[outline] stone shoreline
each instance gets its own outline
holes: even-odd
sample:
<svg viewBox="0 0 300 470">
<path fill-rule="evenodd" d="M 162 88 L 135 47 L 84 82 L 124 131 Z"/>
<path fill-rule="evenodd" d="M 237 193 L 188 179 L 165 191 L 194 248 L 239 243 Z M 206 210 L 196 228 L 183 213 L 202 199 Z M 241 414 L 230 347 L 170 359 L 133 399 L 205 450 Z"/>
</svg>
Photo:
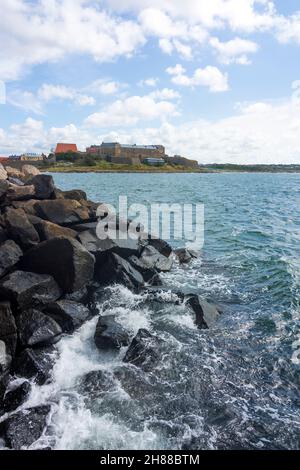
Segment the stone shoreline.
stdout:
<svg viewBox="0 0 300 470">
<path fill-rule="evenodd" d="M 47 424 L 50 411 L 49 405 L 26 409 L 26 402 L 30 394 L 33 382 L 42 385 L 51 381 L 52 370 L 57 354 L 55 345 L 65 335 L 71 335 L 88 320 L 99 314 L 96 299 L 97 290 L 104 286 L 116 283 L 124 285 L 134 292 L 140 292 L 157 302 L 164 302 L 165 289 L 159 273 L 171 270 L 174 262 L 189 263 L 198 254 L 185 249 L 174 251 L 167 242 L 149 237 L 123 238 L 100 240 L 96 235 L 98 203 L 88 200 L 83 190 L 63 191 L 55 187 L 52 176 L 41 174 L 34 166 L 26 165 L 20 170 L 0 166 L 0 437 L 8 449 L 27 449 L 40 438 Z M 123 361 L 147 369 L 155 362 L 160 346 L 160 339 L 146 330 L 140 330 L 133 339 L 114 316 L 101 316 L 98 322 L 95 333 L 95 345 L 100 351 L 117 350 L 126 345 L 127 349 Z M 198 328 L 207 329 L 217 321 L 220 312 L 217 308 L 195 294 L 187 295 L 175 291 L 172 297 L 174 303 L 184 303 L 193 314 Z M 124 231 L 123 224 L 119 221 L 118 232 Z M 97 385 L 101 388 L 103 379 L 99 375 Z"/>
</svg>

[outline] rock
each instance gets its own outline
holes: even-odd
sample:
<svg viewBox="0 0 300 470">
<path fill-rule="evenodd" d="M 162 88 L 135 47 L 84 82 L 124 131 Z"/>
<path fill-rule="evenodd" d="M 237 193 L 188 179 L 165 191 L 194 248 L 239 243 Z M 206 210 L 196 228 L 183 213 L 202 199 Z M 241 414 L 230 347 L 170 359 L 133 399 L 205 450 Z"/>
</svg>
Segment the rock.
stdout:
<svg viewBox="0 0 300 470">
<path fill-rule="evenodd" d="M 144 285 L 144 280 L 141 274 L 128 262 L 116 254 L 109 254 L 105 259 L 100 261 L 98 259 L 95 268 L 95 277 L 101 284 L 118 283 L 123 284 L 128 287 L 132 289 L 139 288 Z"/>
<path fill-rule="evenodd" d="M 178 259 L 181 264 L 185 264 L 191 262 L 192 260 L 193 259 L 198 257 L 197 253 L 192 250 L 186 249 L 187 248 L 183 248 L 179 249 L 176 249 L 174 252 Z"/>
<path fill-rule="evenodd" d="M 45 348 L 33 349 L 27 349 L 22 352 L 14 361 L 13 366 L 13 370 L 18 376 L 23 377 L 29 379 L 34 379 L 38 385 L 42 385 L 51 379 L 52 370 L 55 362 L 56 356 L 56 352 L 53 346 Z"/>
<path fill-rule="evenodd" d="M 72 225 L 72 229 L 77 232 L 83 232 L 90 231 L 94 234 L 96 234 L 96 230 L 98 223 L 98 221 L 93 221 L 95 222 L 89 222 L 76 225 Z"/>
<path fill-rule="evenodd" d="M 23 186 L 25 185 L 24 182 L 17 178 L 9 177 L 7 181 L 10 183 L 13 183 L 11 184 L 19 186 Z"/>
<path fill-rule="evenodd" d="M 79 387 L 79 391 L 90 399 L 92 396 L 94 400 L 101 397 L 103 393 L 111 391 L 116 388 L 116 385 L 112 375 L 108 371 L 96 370 L 98 371 L 93 371 L 85 375 L 81 380 Z"/>
<path fill-rule="evenodd" d="M 16 379 L 11 385 L 10 383 L 7 391 L 6 392 L 3 401 L 3 408 L 5 412 L 10 412 L 15 410 L 27 401 L 32 388 L 30 382 L 26 380 Z"/>
<path fill-rule="evenodd" d="M 70 238 L 58 237 L 41 243 L 36 247 L 28 251 L 24 256 L 21 262 L 21 266 L 26 270 L 38 273 L 44 273 L 51 274 L 64 292 L 68 293 L 75 292 L 86 286 L 93 279 L 95 259 L 94 256 L 90 253 L 77 241 Z"/>
<path fill-rule="evenodd" d="M 17 329 L 14 317 L 12 313 L 11 307 L 9 302 L 0 302 L 0 340 L 4 342 L 6 346 L 6 353 L 13 357 L 15 353 L 16 349 L 17 341 Z"/>
<path fill-rule="evenodd" d="M 7 273 L 13 266 L 17 264 L 21 257 L 22 257 L 23 253 L 19 246 L 12 240 L 8 240 L 1 245 L 0 246 L 0 277 L 1 277 Z"/>
<path fill-rule="evenodd" d="M 0 405 L 3 398 L 6 391 L 9 380 L 9 371 L 6 371 L 2 373 L 0 371 Z M 1 435 L 1 422 L 0 424 L 0 437 Z M 1 410 L 0 412 L 1 414 Z"/>
<path fill-rule="evenodd" d="M 8 166 L 6 166 L 5 170 L 6 170 L 8 177 L 20 179 L 24 177 L 24 173 L 21 171 L 19 169 Z"/>
<path fill-rule="evenodd" d="M 1 179 L 1 176 L 0 179 L 0 200 L 4 198 L 5 197 L 9 187 L 9 182 L 5 179 Z M 1 169 L 0 171 L 1 173 Z"/>
<path fill-rule="evenodd" d="M 7 239 L 7 234 L 3 227 L 0 226 L 0 243 L 4 243 Z"/>
<path fill-rule="evenodd" d="M 163 239 L 149 237 L 149 238 L 147 241 L 148 244 L 156 249 L 159 253 L 168 258 L 171 254 L 172 252 L 172 248 L 166 241 L 162 240 Z"/>
<path fill-rule="evenodd" d="M 11 363 L 12 359 L 10 355 L 7 352 L 7 350 L 6 345 L 4 341 L 0 340 L 0 379 L 2 375 L 3 374 L 9 370 Z M 0 399 L 1 401 L 1 396 Z"/>
<path fill-rule="evenodd" d="M 12 203 L 12 207 L 16 209 L 23 209 L 27 216 L 28 215 L 32 215 L 36 216 L 35 205 L 37 204 L 37 200 L 33 199 L 31 199 L 27 201 L 13 201 Z"/>
<path fill-rule="evenodd" d="M 162 303 L 172 303 L 176 305 L 179 305 L 183 303 L 185 298 L 185 294 L 177 290 L 165 287 L 146 286 L 142 288 L 142 292 L 147 293 L 147 299 L 150 301 L 154 301 Z"/>
<path fill-rule="evenodd" d="M 8 175 L 5 169 L 1 163 L 0 164 L 0 180 L 6 180 L 8 176 Z"/>
<path fill-rule="evenodd" d="M 205 329 L 213 327 L 218 320 L 220 316 L 220 312 L 217 307 L 209 303 L 205 300 L 194 294 L 186 295 L 185 299 L 188 306 L 192 309 L 196 316 L 196 325 L 201 329 Z"/>
<path fill-rule="evenodd" d="M 138 255 L 141 249 L 138 239 L 133 239 L 129 238 L 123 239 L 118 238 L 120 232 L 117 232 L 117 238 L 112 239 L 108 238 L 102 240 L 97 237 L 96 231 L 92 230 L 81 232 L 78 234 L 78 238 L 84 247 L 93 254 L 97 257 L 102 257 L 103 254 L 110 253 L 115 253 L 124 258 L 134 255 Z M 127 232 L 125 235 L 127 236 Z"/>
<path fill-rule="evenodd" d="M 40 174 L 40 172 L 35 166 L 31 165 L 24 165 L 23 164 L 22 171 L 25 176 L 25 178 L 30 178 L 32 177 Z"/>
<path fill-rule="evenodd" d="M 62 196 L 64 199 L 80 201 L 85 200 L 87 200 L 87 196 L 85 192 L 84 191 L 79 189 L 74 189 L 76 190 L 64 191 L 62 192 Z"/>
<path fill-rule="evenodd" d="M 9 208 L 5 215 L 5 220 L 9 236 L 21 246 L 22 248 L 27 249 L 35 245 L 40 242 L 39 236 L 33 225 L 29 221 L 27 216 L 23 209 L 15 209 Z"/>
<path fill-rule="evenodd" d="M 135 337 L 132 341 L 129 347 L 123 360 L 126 363 L 130 363 L 145 370 L 149 370 L 153 366 L 156 364 L 160 357 L 159 352 L 159 347 L 161 342 L 158 338 L 154 336 L 148 331 L 144 329 L 140 329 Z"/>
<path fill-rule="evenodd" d="M 35 309 L 30 309 L 22 312 L 17 318 L 18 335 L 20 342 L 23 347 L 29 347 L 47 345 L 55 344 L 61 338 L 62 330 L 58 323 L 54 319 Z"/>
<path fill-rule="evenodd" d="M 139 272 L 140 272 L 143 277 L 144 281 L 150 285 L 156 286 L 160 286 L 162 285 L 162 281 L 159 276 L 158 272 L 153 268 L 147 266 L 142 260 L 135 256 L 132 256 L 128 258 L 128 262 Z"/>
<path fill-rule="evenodd" d="M 39 201 L 36 205 L 36 215 L 44 219 L 56 224 L 66 226 L 90 221 L 90 215 L 89 210 L 77 201 L 73 200 L 55 199 L 57 200 L 51 200 Z"/>
<path fill-rule="evenodd" d="M 53 177 L 49 175 L 46 175 L 40 174 L 33 177 L 27 181 L 27 185 L 31 185 L 34 186 L 35 190 L 35 197 L 42 200 L 47 199 L 51 199 L 54 193 L 55 186 L 54 185 Z"/>
<path fill-rule="evenodd" d="M 6 196 L 9 201 L 14 201 L 27 200 L 32 199 L 35 195 L 35 189 L 33 185 L 29 186 L 21 186 L 14 184 L 10 183 Z"/>
<path fill-rule="evenodd" d="M 53 319 L 61 328 L 64 333 L 71 334 L 78 328 L 86 321 L 91 317 L 91 313 L 88 308 L 81 304 L 73 301 L 67 300 L 61 300 L 48 305 L 44 308 L 44 313 Z"/>
<path fill-rule="evenodd" d="M 28 216 L 28 218 L 34 226 L 38 233 L 41 241 L 44 241 L 59 237 L 63 237 L 76 238 L 78 233 L 69 228 L 60 226 L 44 220 L 39 218 L 35 216 Z"/>
<path fill-rule="evenodd" d="M 34 306 L 44 305 L 57 300 L 61 297 L 62 293 L 52 276 L 21 271 L 17 271 L 3 278 L 0 283 L 0 299 L 2 298 L 11 300 L 15 306 L 22 310 Z"/>
<path fill-rule="evenodd" d="M 117 350 L 124 346 L 129 345 L 130 341 L 129 335 L 122 325 L 121 325 L 115 320 L 115 316 L 111 315 L 107 316 L 101 317 L 100 318 L 97 325 L 96 330 L 94 337 L 95 343 L 99 350 Z"/>
<path fill-rule="evenodd" d="M 52 407 L 48 406 L 41 406 L 21 411 L 9 417 L 3 424 L 5 441 L 8 447 L 14 450 L 26 449 L 35 442 L 42 436 L 44 430 L 47 425 L 47 418 Z"/>
<path fill-rule="evenodd" d="M 140 258 L 141 262 L 150 268 L 155 269 L 159 272 L 166 272 L 171 270 L 173 263 L 172 257 L 168 258 L 166 257 L 156 250 L 153 246 L 149 245 L 144 248 Z"/>
</svg>

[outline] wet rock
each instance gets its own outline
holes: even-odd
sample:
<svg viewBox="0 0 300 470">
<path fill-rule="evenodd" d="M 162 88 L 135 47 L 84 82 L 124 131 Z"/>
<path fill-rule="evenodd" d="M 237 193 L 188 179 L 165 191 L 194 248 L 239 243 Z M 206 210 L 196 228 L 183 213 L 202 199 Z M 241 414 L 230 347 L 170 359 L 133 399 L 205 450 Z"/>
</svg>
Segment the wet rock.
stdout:
<svg viewBox="0 0 300 470">
<path fill-rule="evenodd" d="M 41 241 L 44 241 L 59 237 L 76 238 L 78 233 L 69 228 L 60 226 L 44 220 L 39 218 L 35 216 L 28 216 L 29 219 L 34 226 L 38 233 Z"/>
<path fill-rule="evenodd" d="M 103 393 L 108 392 L 116 388 L 116 385 L 113 377 L 110 373 L 106 371 L 99 370 L 97 371 L 93 371 L 85 375 L 81 380 L 79 387 L 79 391 L 90 399 L 91 396 L 94 399 L 101 397 Z"/>
<path fill-rule="evenodd" d="M 97 325 L 96 330 L 94 337 L 95 343 L 99 350 L 117 350 L 124 346 L 127 346 L 130 342 L 130 338 L 128 333 L 123 326 L 116 321 L 115 316 L 111 315 L 109 316 L 105 316 L 100 318 Z"/>
<path fill-rule="evenodd" d="M 154 238 L 150 237 L 147 241 L 148 244 L 156 249 L 159 253 L 168 258 L 171 254 L 172 252 L 172 248 L 167 242 L 163 240 L 158 238 Z"/>
<path fill-rule="evenodd" d="M 16 357 L 13 363 L 13 369 L 14 373 L 21 377 L 29 379 L 34 379 L 38 385 L 42 385 L 51 379 L 52 370 L 56 359 L 56 352 L 53 346 L 51 347 L 45 347 L 37 349 L 27 349 L 22 352 L 18 357 Z"/>
<path fill-rule="evenodd" d="M 30 309 L 23 312 L 17 317 L 18 334 L 20 342 L 23 347 L 29 347 L 55 344 L 61 338 L 62 330 L 58 323 L 54 319 L 35 309 Z"/>
<path fill-rule="evenodd" d="M 20 271 L 16 271 L 2 279 L 0 283 L 0 299 L 2 298 L 11 300 L 14 304 L 17 307 L 21 310 L 34 306 L 47 304 L 60 298 L 62 293 L 52 276 Z"/>
<path fill-rule="evenodd" d="M 0 180 L 6 180 L 8 177 L 8 175 L 5 169 L 1 163 L 0 164 Z"/>
<path fill-rule="evenodd" d="M 47 273 L 52 275 L 63 291 L 68 293 L 75 292 L 86 286 L 93 279 L 95 259 L 94 256 L 90 253 L 77 241 L 70 238 L 58 237 L 41 243 L 36 247 L 28 251 L 24 256 L 21 262 L 21 266 L 25 270 L 41 273 Z"/>
<path fill-rule="evenodd" d="M 123 360 L 126 363 L 130 363 L 145 370 L 150 370 L 158 361 L 160 356 L 159 353 L 159 349 L 161 342 L 158 338 L 154 336 L 148 331 L 144 329 L 140 329 L 135 337 L 132 341 L 129 347 Z"/>
<path fill-rule="evenodd" d="M 32 177 L 40 174 L 40 172 L 35 166 L 31 165 L 23 165 L 22 170 L 23 175 L 24 173 L 25 178 L 30 178 Z"/>
<path fill-rule="evenodd" d="M 1 245 L 0 246 L 0 277 L 1 277 L 7 273 L 13 266 L 17 264 L 23 254 L 23 253 L 19 246 L 12 240 L 7 240 Z"/>
<path fill-rule="evenodd" d="M 30 383 L 26 380 L 23 381 L 18 379 L 11 384 L 10 383 L 3 400 L 3 408 L 5 412 L 10 412 L 15 410 L 27 401 L 32 388 Z"/>
<path fill-rule="evenodd" d="M 139 400 L 144 400 L 144 397 L 151 395 L 155 392 L 155 385 L 151 383 L 148 376 L 146 376 L 143 370 L 138 368 L 123 365 L 122 367 L 118 367 L 114 370 L 114 374 L 120 383 L 122 388 L 132 399 Z"/>
<path fill-rule="evenodd" d="M 127 261 L 122 258 L 116 254 L 111 254 L 101 261 L 97 260 L 95 271 L 95 277 L 101 284 L 118 283 L 123 284 L 131 289 L 139 288 L 144 284 L 144 280 L 141 274 Z"/>
<path fill-rule="evenodd" d="M 8 233 L 11 238 L 24 249 L 28 249 L 40 242 L 39 236 L 33 225 L 29 221 L 27 216 L 23 209 L 15 209 L 9 208 L 5 215 L 5 221 L 7 228 Z"/>
<path fill-rule="evenodd" d="M 67 300 L 61 300 L 48 305 L 44 308 L 44 313 L 53 319 L 60 327 L 64 333 L 71 334 L 78 328 L 86 321 L 91 317 L 91 313 L 88 308 L 81 304 L 73 301 Z"/>
<path fill-rule="evenodd" d="M 14 184 L 10 183 L 6 196 L 9 201 L 14 201 L 27 200 L 32 199 L 35 195 L 35 189 L 33 185 L 29 186 L 21 186 Z"/>
<path fill-rule="evenodd" d="M 17 329 L 14 317 L 12 313 L 11 307 L 9 302 L 0 302 L 0 340 L 4 342 L 6 346 L 6 353 L 12 357 L 14 356 L 16 350 L 17 338 Z"/>
<path fill-rule="evenodd" d="M 37 215 L 43 219 L 47 220 L 58 225 L 68 226 L 73 224 L 86 222 L 90 221 L 90 214 L 88 208 L 84 206 L 79 202 L 74 200 L 57 199 L 55 200 L 51 200 L 39 201 L 36 205 L 36 211 Z"/>
<path fill-rule="evenodd" d="M 128 258 L 128 262 L 139 272 L 140 272 L 143 277 L 144 281 L 150 285 L 155 286 L 160 286 L 162 285 L 162 281 L 159 276 L 158 272 L 153 268 L 150 267 L 140 259 L 136 256 L 132 256 Z"/>
<path fill-rule="evenodd" d="M 159 272 L 167 272 L 171 270 L 173 263 L 172 257 L 168 258 L 166 257 L 156 250 L 157 249 L 150 245 L 144 248 L 140 258 L 142 263 L 149 267 L 150 268 L 155 269 Z"/>
<path fill-rule="evenodd" d="M 45 199 L 50 199 L 53 195 L 55 187 L 54 184 L 53 177 L 49 175 L 46 175 L 40 174 L 33 177 L 27 181 L 27 185 L 31 185 L 34 187 L 35 193 L 35 197 L 42 200 Z"/>
<path fill-rule="evenodd" d="M 21 171 L 19 169 L 8 166 L 6 166 L 5 170 L 6 170 L 8 177 L 20 179 L 24 177 L 24 173 Z"/>
<path fill-rule="evenodd" d="M 182 249 L 176 249 L 174 252 L 178 259 L 181 264 L 185 264 L 191 262 L 193 258 L 194 259 L 198 257 L 197 253 L 195 251 L 184 248 L 180 248 Z"/>
<path fill-rule="evenodd" d="M 32 408 L 18 412 L 7 419 L 3 424 L 5 442 L 9 448 L 16 450 L 26 449 L 35 442 L 42 436 L 43 432 L 47 425 L 47 418 L 51 408 L 50 406 L 41 406 Z"/>
<path fill-rule="evenodd" d="M 148 300 L 163 303 L 172 303 L 176 305 L 179 305 L 183 303 L 185 298 L 185 294 L 177 290 L 166 287 L 158 286 L 146 286 L 141 289 L 142 292 L 147 293 Z"/>
<path fill-rule="evenodd" d="M 9 183 L 5 178 L 4 180 L 0 178 L 0 200 L 4 198 L 5 197 L 9 187 Z"/>
<path fill-rule="evenodd" d="M 192 294 L 185 297 L 186 303 L 193 311 L 196 316 L 196 325 L 201 329 L 205 329 L 213 327 L 218 320 L 220 316 L 220 312 L 218 308 L 214 305 L 209 303 L 197 295 Z"/>
</svg>

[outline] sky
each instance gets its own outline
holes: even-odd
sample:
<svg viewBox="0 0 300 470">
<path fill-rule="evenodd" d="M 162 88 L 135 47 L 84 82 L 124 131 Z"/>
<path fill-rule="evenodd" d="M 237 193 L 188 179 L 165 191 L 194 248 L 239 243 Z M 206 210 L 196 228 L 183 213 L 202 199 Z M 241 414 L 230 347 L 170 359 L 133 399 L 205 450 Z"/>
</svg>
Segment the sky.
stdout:
<svg viewBox="0 0 300 470">
<path fill-rule="evenodd" d="M 99 144 L 103 141 L 144 144 L 163 144 L 169 155 L 179 154 L 203 163 L 300 163 L 300 0 L 37 0 L 0 0 L 0 156 L 24 152 L 48 152 L 59 142 L 76 143 L 81 150 L 92 144 Z"/>
</svg>

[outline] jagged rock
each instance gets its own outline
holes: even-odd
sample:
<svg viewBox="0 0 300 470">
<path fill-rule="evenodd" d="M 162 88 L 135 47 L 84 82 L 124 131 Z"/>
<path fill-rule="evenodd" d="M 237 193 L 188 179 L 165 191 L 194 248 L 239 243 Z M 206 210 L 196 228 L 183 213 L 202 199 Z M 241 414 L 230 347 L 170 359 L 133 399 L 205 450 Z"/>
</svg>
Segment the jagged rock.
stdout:
<svg viewBox="0 0 300 470">
<path fill-rule="evenodd" d="M 171 270 L 173 263 L 173 261 L 171 257 L 168 258 L 163 255 L 159 252 L 153 246 L 149 245 L 143 249 L 143 250 L 140 258 L 141 262 L 150 268 L 155 269 L 159 272 L 166 272 Z"/>
<path fill-rule="evenodd" d="M 90 253 L 77 241 L 70 238 L 58 237 L 41 243 L 36 247 L 28 251 L 24 256 L 21 262 L 23 269 L 39 273 L 46 273 L 51 274 L 62 289 L 68 293 L 75 292 L 86 286 L 93 278 L 95 260 L 94 256 Z"/>
<path fill-rule="evenodd" d="M 5 197 L 9 187 L 9 182 L 5 179 L 1 179 L 1 176 L 0 179 L 0 199 L 3 199 Z"/>
<path fill-rule="evenodd" d="M 171 255 L 172 251 L 172 247 L 164 240 L 158 238 L 154 238 L 150 237 L 149 238 L 147 241 L 148 244 L 153 247 L 160 253 L 164 256 L 168 258 Z"/>
<path fill-rule="evenodd" d="M 19 186 L 23 186 L 25 185 L 24 182 L 19 179 L 15 177 L 9 177 L 7 181 L 10 183 L 13 183 L 11 184 Z"/>
<path fill-rule="evenodd" d="M 35 205 L 37 215 L 42 218 L 56 224 L 66 226 L 90 221 L 91 217 L 88 208 L 84 206 L 79 202 L 74 200 L 57 199 L 55 200 L 50 200 L 40 201 Z"/>
<path fill-rule="evenodd" d="M 7 240 L 1 245 L 0 246 L 0 277 L 1 277 L 7 273 L 13 266 L 17 264 L 23 254 L 23 253 L 19 246 L 12 240 Z"/>
<path fill-rule="evenodd" d="M 9 201 L 14 201 L 27 200 L 32 199 L 35 195 L 35 189 L 33 185 L 29 186 L 21 186 L 14 184 L 10 183 L 7 192 L 6 196 Z"/>
<path fill-rule="evenodd" d="M 13 369 L 14 373 L 21 377 L 29 379 L 34 379 L 38 385 L 42 385 L 51 379 L 52 370 L 55 362 L 56 357 L 56 353 L 54 347 L 44 347 L 40 349 L 27 349 L 22 352 L 14 361 L 13 365 Z"/>
<path fill-rule="evenodd" d="M 6 347 L 6 351 L 12 358 L 14 355 L 16 350 L 17 340 L 17 329 L 14 317 L 12 313 L 11 307 L 9 302 L 0 302 L 0 339 L 5 343 Z"/>
<path fill-rule="evenodd" d="M 162 285 L 162 281 L 159 276 L 158 272 L 153 268 L 147 266 L 142 260 L 135 256 L 132 256 L 128 258 L 128 262 L 139 272 L 140 272 L 143 277 L 144 280 L 150 285 L 156 286 L 160 286 Z"/>
<path fill-rule="evenodd" d="M 5 442 L 8 447 L 14 450 L 26 449 L 41 437 L 47 424 L 47 417 L 52 407 L 47 405 L 23 410 L 9 417 L 3 424 Z"/>
<path fill-rule="evenodd" d="M 87 286 L 86 286 L 75 292 L 65 294 L 64 299 L 67 300 L 79 303 L 86 305 L 89 303 L 91 296 L 90 290 L 89 290 Z"/>
<path fill-rule="evenodd" d="M 77 232 L 71 229 L 66 227 L 62 227 L 51 222 L 47 221 L 35 216 L 28 216 L 28 218 L 34 226 L 38 233 L 41 241 L 44 241 L 59 237 L 63 237 L 76 238 L 77 236 Z"/>
<path fill-rule="evenodd" d="M 62 330 L 58 323 L 51 317 L 35 309 L 30 309 L 21 313 L 17 318 L 18 335 L 20 342 L 23 347 L 29 347 L 55 344 L 61 338 Z"/>
<path fill-rule="evenodd" d="M 129 345 L 130 341 L 129 335 L 125 328 L 115 320 L 115 316 L 109 315 L 100 318 L 96 327 L 94 338 L 96 346 L 100 350 L 116 350 L 121 348 L 121 347 Z"/>
<path fill-rule="evenodd" d="M 99 282 L 103 284 L 116 283 L 120 283 L 132 289 L 139 288 L 144 284 L 144 280 L 141 274 L 127 261 L 122 258 L 116 254 L 109 254 L 105 259 L 100 261 L 98 259 L 95 268 L 95 277 Z"/>
<path fill-rule="evenodd" d="M 8 166 L 6 166 L 5 170 L 6 170 L 8 177 L 20 179 L 24 177 L 24 173 L 21 171 L 19 169 Z"/>
<path fill-rule="evenodd" d="M 79 189 L 74 189 L 76 190 L 63 191 L 62 193 L 62 197 L 65 199 L 74 200 L 78 201 L 87 200 L 87 196 L 85 192 L 84 191 Z"/>
<path fill-rule="evenodd" d="M 9 370 L 11 363 L 12 359 L 10 355 L 9 355 L 7 351 L 6 344 L 4 341 L 0 340 L 0 377 L 7 371 Z M 0 399 L 1 401 L 1 397 Z"/>
<path fill-rule="evenodd" d="M 8 370 L 2 373 L 0 372 L 0 404 L 3 399 L 9 380 L 9 372 Z M 0 437 L 1 435 L 1 423 L 0 425 Z"/>
<path fill-rule="evenodd" d="M 213 327 L 219 318 L 220 316 L 220 312 L 216 306 L 207 302 L 207 301 L 201 298 L 197 294 L 186 295 L 185 299 L 187 304 L 194 312 L 196 316 L 196 322 L 197 326 L 201 329 L 205 329 Z"/>
<path fill-rule="evenodd" d="M 71 334 L 78 328 L 86 321 L 91 317 L 91 313 L 88 308 L 81 304 L 73 301 L 67 300 L 61 300 L 48 305 L 44 308 L 44 313 L 53 319 L 61 328 L 64 333 Z"/>
<path fill-rule="evenodd" d="M 117 237 L 113 239 L 109 238 L 102 240 L 97 237 L 96 231 L 92 230 L 81 232 L 78 234 L 78 238 L 82 244 L 85 248 L 96 256 L 96 258 L 106 253 L 115 253 L 124 258 L 128 258 L 130 256 L 139 254 L 141 247 L 140 247 L 138 239 L 134 239 L 127 237 L 126 239 L 122 239 L 118 238 L 120 233 L 121 232 L 117 232 Z M 128 234 L 126 232 L 125 236 Z"/>
<path fill-rule="evenodd" d="M 0 162 L 0 180 L 6 180 L 8 176 L 6 171 L 2 164 Z"/>
<path fill-rule="evenodd" d="M 5 412 L 10 412 L 15 410 L 27 401 L 32 388 L 30 382 L 26 380 L 20 381 L 20 379 L 16 379 L 11 385 L 10 383 L 7 391 L 6 392 L 3 401 L 3 408 Z"/>
<path fill-rule="evenodd" d="M 98 221 L 93 221 L 95 222 L 89 222 L 76 225 L 72 225 L 72 229 L 77 232 L 83 232 L 90 231 L 94 234 L 96 233 L 96 229 L 97 227 Z"/>
<path fill-rule="evenodd" d="M 36 205 L 38 201 L 34 199 L 31 199 L 27 201 L 13 201 L 12 203 L 12 207 L 16 209 L 23 209 L 26 214 L 27 215 L 31 215 L 36 216 L 36 214 L 35 205 Z"/>
<path fill-rule="evenodd" d="M 135 337 L 132 341 L 129 347 L 123 360 L 126 363 L 130 363 L 145 370 L 148 370 L 156 364 L 159 359 L 159 347 L 161 342 L 158 338 L 154 336 L 148 331 L 144 329 L 140 329 Z"/>
<path fill-rule="evenodd" d="M 108 371 L 96 370 L 98 371 L 93 371 L 85 375 L 81 380 L 79 387 L 80 392 L 88 397 L 93 397 L 93 401 L 94 399 L 102 397 L 103 393 L 108 392 L 116 388 L 116 385 L 112 375 Z"/>
<path fill-rule="evenodd" d="M 54 184 L 53 177 L 49 175 L 46 175 L 40 174 L 33 177 L 27 181 L 27 185 L 31 185 L 34 186 L 35 192 L 35 197 L 42 200 L 45 199 L 50 199 L 53 195 L 55 187 Z"/>
<path fill-rule="evenodd" d="M 198 257 L 197 253 L 195 251 L 184 248 L 180 248 L 182 249 L 176 249 L 174 252 L 178 259 L 181 264 L 185 264 L 191 262 L 193 258 L 194 259 Z"/>
<path fill-rule="evenodd" d="M 22 310 L 33 306 L 44 305 L 57 300 L 61 297 L 62 293 L 52 276 L 21 271 L 16 271 L 2 279 L 0 283 L 0 299 L 8 299 L 12 301 L 16 307 Z"/>
<path fill-rule="evenodd" d="M 7 228 L 8 233 L 11 238 L 19 244 L 22 248 L 27 249 L 35 245 L 40 242 L 39 236 L 33 225 L 29 221 L 27 216 L 23 209 L 16 209 L 8 208 L 8 209 L 5 215 L 5 221 Z"/>
<path fill-rule="evenodd" d="M 32 177 L 40 174 L 40 172 L 35 166 L 31 165 L 23 165 L 22 170 L 22 171 L 25 176 L 25 178 L 30 178 Z"/>
</svg>

